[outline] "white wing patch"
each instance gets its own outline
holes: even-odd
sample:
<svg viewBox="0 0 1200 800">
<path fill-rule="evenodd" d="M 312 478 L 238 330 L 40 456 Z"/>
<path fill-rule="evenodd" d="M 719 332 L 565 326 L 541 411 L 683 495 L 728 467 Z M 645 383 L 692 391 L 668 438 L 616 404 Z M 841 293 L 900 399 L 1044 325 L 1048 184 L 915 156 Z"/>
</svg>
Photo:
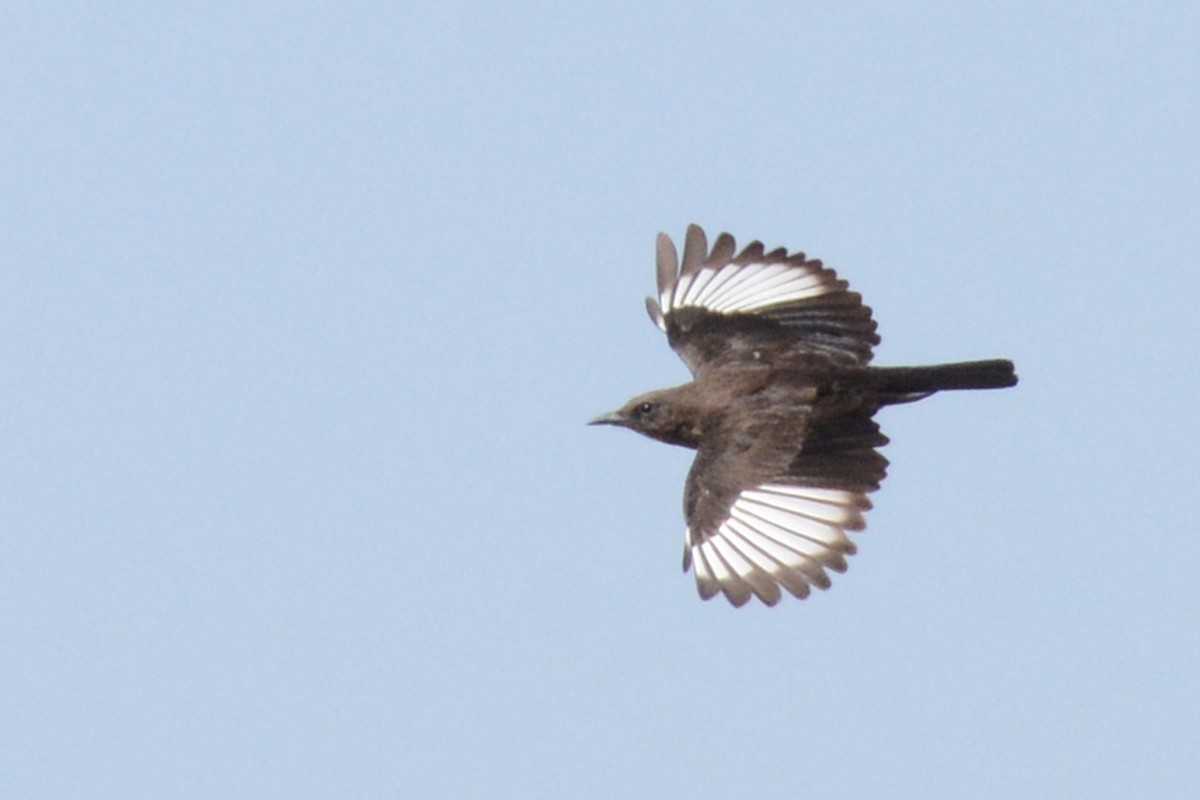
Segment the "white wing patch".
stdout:
<svg viewBox="0 0 1200 800">
<path fill-rule="evenodd" d="M 792 303 L 838 291 L 841 287 L 832 273 L 818 264 L 772 263 L 755 262 L 744 264 L 727 264 L 718 268 L 705 267 L 690 275 L 680 275 L 673 285 L 659 296 L 661 313 L 665 315 L 685 307 L 698 307 L 723 314 L 750 313 L 775 306 Z"/>
<path fill-rule="evenodd" d="M 801 600 L 809 594 L 811 585 L 825 590 L 831 584 L 826 569 L 842 572 L 846 569 L 845 557 L 857 550 L 846 534 L 866 527 L 863 515 L 871 503 L 863 493 L 822 488 L 769 484 L 742 492 L 733 504 L 728 517 L 697 545 L 687 539 L 700 595 L 706 600 L 721 592 L 737 607 L 755 596 L 770 607 L 781 598 L 780 586 Z"/>
</svg>

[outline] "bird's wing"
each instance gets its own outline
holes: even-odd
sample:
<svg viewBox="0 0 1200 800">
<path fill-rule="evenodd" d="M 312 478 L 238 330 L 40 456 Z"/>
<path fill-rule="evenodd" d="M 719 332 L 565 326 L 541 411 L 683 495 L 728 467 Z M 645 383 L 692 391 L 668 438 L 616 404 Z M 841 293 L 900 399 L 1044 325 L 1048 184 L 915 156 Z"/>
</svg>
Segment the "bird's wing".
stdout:
<svg viewBox="0 0 1200 800">
<path fill-rule="evenodd" d="M 757 240 L 735 255 L 737 245 L 731 235 L 722 232 L 709 251 L 704 230 L 691 224 L 686 235 L 681 265 L 672 239 L 660 233 L 657 245 L 658 298 L 647 298 L 647 308 L 653 322 L 667 334 L 669 343 L 695 375 L 708 368 L 762 360 L 778 365 L 790 358 L 819 355 L 841 365 L 864 365 L 871 360 L 873 346 L 879 342 L 870 308 L 830 269 L 800 253 L 789 254 L 783 247 L 767 253 Z"/>
<path fill-rule="evenodd" d="M 694 569 L 700 596 L 706 600 L 722 592 L 733 605 L 742 606 L 754 595 L 771 607 L 781 598 L 780 587 L 802 600 L 814 586 L 825 590 L 831 583 L 826 570 L 844 572 L 847 557 L 857 550 L 846 534 L 865 528 L 864 512 L 871 507 L 867 494 L 878 488 L 886 473 L 887 460 L 874 449 L 888 442 L 870 416 L 870 410 L 820 421 L 798 409 L 775 409 L 767 413 L 726 415 L 720 429 L 704 437 L 688 477 L 685 493 L 685 514 L 688 522 L 683 570 Z"/>
</svg>

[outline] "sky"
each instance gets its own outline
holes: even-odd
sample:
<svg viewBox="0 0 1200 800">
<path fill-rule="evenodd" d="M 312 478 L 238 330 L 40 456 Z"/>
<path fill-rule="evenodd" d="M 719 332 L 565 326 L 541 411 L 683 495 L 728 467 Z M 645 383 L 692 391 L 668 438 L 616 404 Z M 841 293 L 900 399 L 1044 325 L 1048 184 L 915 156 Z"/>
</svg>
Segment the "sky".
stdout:
<svg viewBox="0 0 1200 800">
<path fill-rule="evenodd" d="M 450 797 L 1193 798 L 1200 781 L 1200 544 L 1194 510 L 1200 229 L 1200 10 L 1187 3 L 177 3 L 17 3 L 0 9 L 0 632 L 0 796 L 17 798 Z M 880 323 L 879 365 L 1012 357 L 1022 380 L 1012 391 L 947 394 L 880 413 L 892 465 L 847 572 L 827 591 L 771 609 L 701 601 L 680 566 L 687 451 L 585 422 L 636 394 L 689 377 L 642 307 L 654 284 L 654 236 L 692 224 L 818 256 L 861 292 Z"/>
</svg>

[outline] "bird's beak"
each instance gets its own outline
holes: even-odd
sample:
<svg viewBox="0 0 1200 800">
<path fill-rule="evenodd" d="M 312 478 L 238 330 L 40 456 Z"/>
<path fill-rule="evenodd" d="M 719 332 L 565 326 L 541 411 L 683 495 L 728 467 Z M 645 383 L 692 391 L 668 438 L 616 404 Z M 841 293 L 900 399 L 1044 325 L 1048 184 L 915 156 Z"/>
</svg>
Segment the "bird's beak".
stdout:
<svg viewBox="0 0 1200 800">
<path fill-rule="evenodd" d="M 627 424 L 626 418 L 618 412 L 613 412 L 601 415 L 590 421 L 588 425 L 612 425 L 623 426 Z"/>
</svg>

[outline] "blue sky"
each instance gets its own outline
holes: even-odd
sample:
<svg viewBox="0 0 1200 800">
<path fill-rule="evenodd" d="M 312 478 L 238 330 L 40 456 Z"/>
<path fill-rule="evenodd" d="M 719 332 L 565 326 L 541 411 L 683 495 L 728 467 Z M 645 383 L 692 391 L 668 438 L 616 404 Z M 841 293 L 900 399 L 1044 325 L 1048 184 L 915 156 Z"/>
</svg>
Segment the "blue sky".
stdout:
<svg viewBox="0 0 1200 800">
<path fill-rule="evenodd" d="M 1194 520 L 1200 223 L 1200 12 L 1185 4 L 616 3 L 577 9 L 554 4 L 16 4 L 0 10 L 0 327 L 0 454 L 0 793 L 7 797 L 721 797 L 763 795 L 838 798 L 1191 797 L 1200 781 L 1200 545 Z M 681 236 L 689 222 L 819 256 L 861 291 L 880 321 L 882 365 L 1011 356 L 1023 380 L 1015 391 L 946 395 L 882 413 L 892 465 L 849 570 L 829 592 L 769 609 L 701 602 L 680 570 L 682 487 L 691 454 L 583 422 L 640 392 L 688 377 L 641 307 L 653 287 L 654 234 Z"/>
</svg>

